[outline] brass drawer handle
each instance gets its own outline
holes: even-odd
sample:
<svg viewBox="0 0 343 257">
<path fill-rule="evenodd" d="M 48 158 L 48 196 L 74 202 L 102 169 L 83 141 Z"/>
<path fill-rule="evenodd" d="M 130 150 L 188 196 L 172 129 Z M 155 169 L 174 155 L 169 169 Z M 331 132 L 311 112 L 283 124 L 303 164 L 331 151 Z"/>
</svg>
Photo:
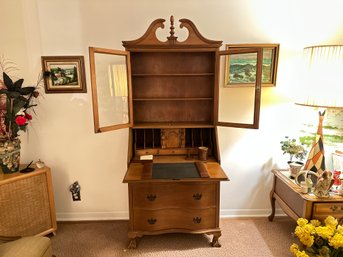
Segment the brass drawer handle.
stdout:
<svg viewBox="0 0 343 257">
<path fill-rule="evenodd" d="M 343 211 L 343 207 L 339 208 L 338 206 L 334 205 L 329 208 L 334 212 L 338 211 L 339 213 L 339 211 Z"/>
<path fill-rule="evenodd" d="M 197 224 L 201 223 L 201 217 L 194 217 L 193 220 L 193 222 Z"/>
<path fill-rule="evenodd" d="M 156 199 L 156 195 L 150 194 L 148 196 L 147 194 L 147 199 L 150 201 L 154 201 Z"/>
<path fill-rule="evenodd" d="M 193 198 L 196 200 L 200 200 L 202 198 L 202 194 L 200 193 L 195 193 L 194 195 L 193 193 Z"/>
<path fill-rule="evenodd" d="M 156 218 L 151 218 L 146 221 L 151 225 L 155 224 L 157 220 Z"/>
</svg>

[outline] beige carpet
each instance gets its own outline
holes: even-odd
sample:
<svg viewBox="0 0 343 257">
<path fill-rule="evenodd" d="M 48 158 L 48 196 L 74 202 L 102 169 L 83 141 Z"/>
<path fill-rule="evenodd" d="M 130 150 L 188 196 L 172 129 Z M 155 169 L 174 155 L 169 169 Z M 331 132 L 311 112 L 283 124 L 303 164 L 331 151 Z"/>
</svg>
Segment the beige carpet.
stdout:
<svg viewBox="0 0 343 257">
<path fill-rule="evenodd" d="M 209 244 L 211 237 L 204 235 L 176 234 L 168 234 L 156 236 L 145 236 L 139 241 L 138 248 L 133 250 L 126 249 L 127 239 L 127 221 L 86 222 L 78 223 L 58 223 L 57 235 L 51 238 L 53 253 L 58 257 L 103 257 L 126 256 L 142 256 L 153 257 L 162 256 L 199 257 L 203 256 L 210 257 L 226 256 L 231 257 L 293 257 L 289 252 L 289 247 L 292 243 L 293 239 L 291 234 L 294 230 L 296 223 L 290 219 L 285 217 L 276 217 L 273 222 L 269 222 L 267 218 L 243 219 L 221 219 L 220 224 L 222 231 L 222 235 L 219 240 L 222 246 L 221 248 L 212 248 Z"/>
</svg>

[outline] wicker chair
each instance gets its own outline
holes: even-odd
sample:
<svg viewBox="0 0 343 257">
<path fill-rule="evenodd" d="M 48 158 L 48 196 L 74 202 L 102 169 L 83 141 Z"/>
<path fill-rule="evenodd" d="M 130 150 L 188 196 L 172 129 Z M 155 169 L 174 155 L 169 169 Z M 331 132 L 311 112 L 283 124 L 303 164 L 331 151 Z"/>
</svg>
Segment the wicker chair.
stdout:
<svg viewBox="0 0 343 257">
<path fill-rule="evenodd" d="M 30 236 L 26 237 L 0 237 L 0 257 L 53 257 L 52 253 L 51 242 L 48 237 L 38 236 Z"/>
</svg>

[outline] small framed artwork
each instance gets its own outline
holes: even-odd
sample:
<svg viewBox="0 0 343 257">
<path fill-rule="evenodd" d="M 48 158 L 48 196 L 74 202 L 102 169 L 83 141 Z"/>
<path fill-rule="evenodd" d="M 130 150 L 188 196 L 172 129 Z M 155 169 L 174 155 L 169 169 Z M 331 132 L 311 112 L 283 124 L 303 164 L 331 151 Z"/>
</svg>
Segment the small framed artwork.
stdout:
<svg viewBox="0 0 343 257">
<path fill-rule="evenodd" d="M 255 84 L 256 73 L 257 55 L 256 53 L 252 53 L 248 54 L 238 54 L 230 55 L 226 57 L 225 64 L 225 79 L 225 87 L 245 87 L 254 86 Z M 276 81 L 278 60 L 279 50 L 279 44 L 226 44 L 226 50 L 234 48 L 236 49 L 257 48 L 255 47 L 263 48 L 263 57 L 262 80 L 262 86 L 276 86 Z"/>
<path fill-rule="evenodd" d="M 48 76 L 44 76 L 44 80 L 45 90 L 46 93 L 87 93 L 85 78 L 84 56 L 42 56 L 41 58 L 43 71 L 45 75 L 48 74 Z"/>
</svg>

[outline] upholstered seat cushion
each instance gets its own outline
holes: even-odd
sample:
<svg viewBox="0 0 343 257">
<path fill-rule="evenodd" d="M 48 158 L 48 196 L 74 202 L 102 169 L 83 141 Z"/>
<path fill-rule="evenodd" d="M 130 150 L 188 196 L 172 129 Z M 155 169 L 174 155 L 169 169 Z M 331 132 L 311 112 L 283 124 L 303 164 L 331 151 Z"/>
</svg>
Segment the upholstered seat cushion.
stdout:
<svg viewBox="0 0 343 257">
<path fill-rule="evenodd" d="M 42 237 L 38 236 L 39 237 L 24 237 L 17 240 L 0 244 L 0 257 L 51 257 L 52 255 L 51 243 L 50 239 L 46 237 Z"/>
</svg>

